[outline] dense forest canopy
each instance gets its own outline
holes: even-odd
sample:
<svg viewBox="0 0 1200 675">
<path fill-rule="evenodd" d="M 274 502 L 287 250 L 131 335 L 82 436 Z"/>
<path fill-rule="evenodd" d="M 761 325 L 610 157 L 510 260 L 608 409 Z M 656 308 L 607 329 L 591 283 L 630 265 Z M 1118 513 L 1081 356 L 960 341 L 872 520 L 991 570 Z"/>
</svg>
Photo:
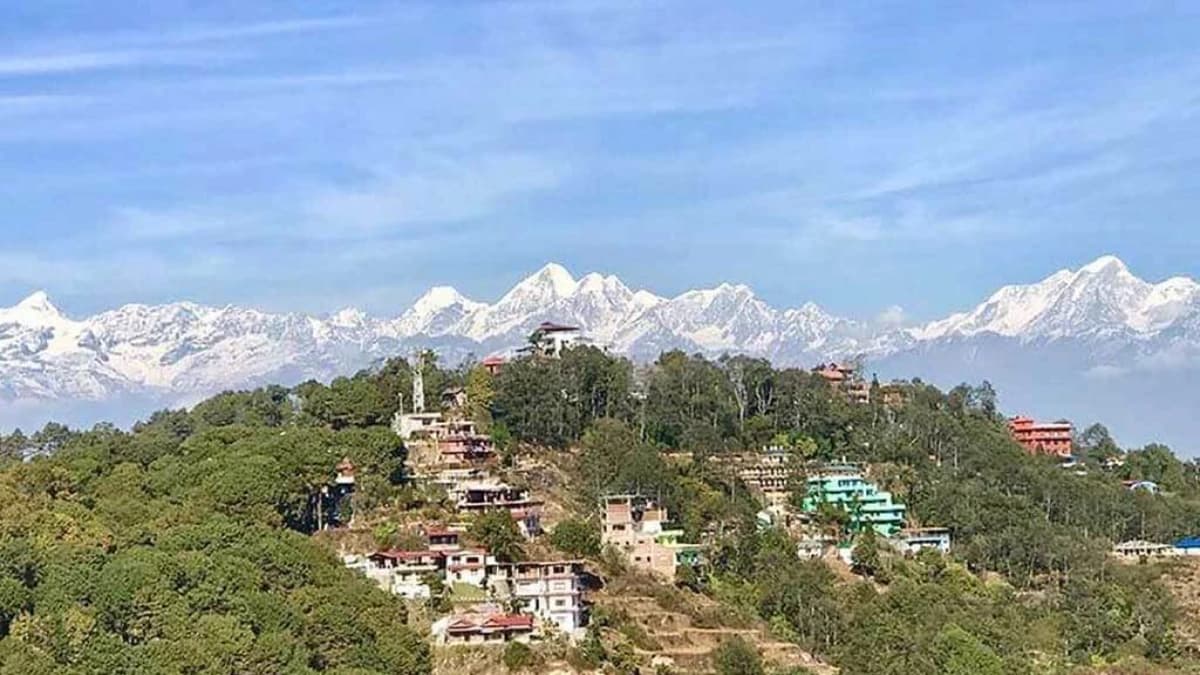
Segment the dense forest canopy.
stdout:
<svg viewBox="0 0 1200 675">
<path fill-rule="evenodd" d="M 448 385 L 468 391 L 468 412 L 507 453 L 570 454 L 581 505 L 606 492 L 639 490 L 661 495 L 686 535 L 711 542 L 707 567 L 682 581 L 854 673 L 1043 672 L 1128 658 L 1171 665 L 1197 656 L 1175 638 L 1178 612 L 1153 567 L 1117 566 L 1105 556 L 1113 542 L 1129 539 L 1168 541 L 1200 530 L 1200 470 L 1158 444 L 1123 452 L 1099 424 L 1083 430 L 1076 443 L 1087 472 L 1065 472 L 1051 459 L 1028 455 L 1008 436 L 996 392 L 986 383 L 942 392 L 917 380 L 905 384 L 902 405 L 852 404 L 806 369 L 777 369 L 764 360 L 738 356 L 712 360 L 671 351 L 644 368 L 591 347 L 577 347 L 556 358 L 517 358 L 493 376 L 471 362 L 450 370 L 424 355 L 425 400 L 435 401 Z M 32 434 L 0 436 L 0 636 L 0 672 L 356 672 L 418 673 L 430 670 L 430 648 L 406 623 L 404 604 L 341 567 L 335 555 L 308 537 L 316 527 L 315 496 L 345 457 L 359 468 L 355 512 L 397 503 L 408 489 L 404 446 L 387 426 L 411 387 L 410 365 L 399 359 L 333 382 L 220 394 L 187 411 L 161 411 L 126 432 L 103 424 L 85 432 L 52 424 Z M 867 463 L 874 480 L 906 504 L 914 523 L 950 527 L 955 543 L 952 558 L 880 556 L 865 542 L 860 582 L 840 580 L 820 562 L 800 561 L 785 533 L 757 525 L 755 500 L 722 460 L 726 454 L 784 444 L 802 461 L 843 460 Z M 550 542 L 575 554 L 596 552 L 586 510 Z M 1128 491 L 1121 479 L 1153 479 L 1163 488 L 1160 495 Z M 1124 464 L 1106 470 L 1104 461 L 1120 455 Z"/>
</svg>

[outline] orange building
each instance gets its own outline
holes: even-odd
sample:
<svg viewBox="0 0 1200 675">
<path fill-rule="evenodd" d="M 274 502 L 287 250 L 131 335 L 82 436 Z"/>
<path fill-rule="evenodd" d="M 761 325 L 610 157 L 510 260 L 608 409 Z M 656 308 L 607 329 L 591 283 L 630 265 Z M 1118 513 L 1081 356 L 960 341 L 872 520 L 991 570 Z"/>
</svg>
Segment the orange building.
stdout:
<svg viewBox="0 0 1200 675">
<path fill-rule="evenodd" d="M 1014 439 L 1027 450 L 1032 453 L 1050 454 L 1062 457 L 1071 455 L 1073 444 L 1073 427 L 1069 422 L 1039 423 L 1028 417 L 1019 416 L 1010 419 L 1009 424 L 1010 431 Z"/>
<path fill-rule="evenodd" d="M 854 367 L 835 363 L 823 364 L 813 369 L 813 372 L 821 377 L 835 390 L 844 393 L 851 402 L 865 404 L 870 402 L 870 385 L 859 377 Z"/>
</svg>

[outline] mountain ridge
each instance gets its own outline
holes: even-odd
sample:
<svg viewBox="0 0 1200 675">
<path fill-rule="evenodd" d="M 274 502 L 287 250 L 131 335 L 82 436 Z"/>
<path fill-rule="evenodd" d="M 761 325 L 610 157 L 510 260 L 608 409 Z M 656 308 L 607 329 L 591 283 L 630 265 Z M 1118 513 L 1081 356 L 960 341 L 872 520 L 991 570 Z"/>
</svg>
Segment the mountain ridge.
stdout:
<svg viewBox="0 0 1200 675">
<path fill-rule="evenodd" d="M 190 302 L 126 305 L 75 320 L 58 309 L 45 291 L 35 291 L 12 307 L 0 308 L 0 402 L 34 399 L 100 401 L 132 395 L 182 400 L 271 381 L 292 382 L 310 378 L 327 379 L 417 347 L 435 347 L 450 360 L 505 351 L 520 345 L 538 323 L 547 320 L 577 324 L 598 343 L 640 361 L 653 359 L 664 349 L 679 348 L 712 356 L 728 352 L 746 353 L 789 365 L 811 365 L 824 360 L 863 357 L 886 372 L 888 361 L 912 362 L 911 355 L 970 354 L 969 346 L 1014 342 L 1032 354 L 1050 344 L 1069 345 L 1075 373 L 1093 377 L 1185 367 L 1200 363 L 1200 284 L 1180 275 L 1154 284 L 1140 279 L 1116 256 L 1104 256 L 1076 270 L 1062 269 L 1033 284 L 1003 286 L 970 310 L 914 326 L 836 316 L 811 301 L 794 308 L 773 308 L 745 285 L 729 283 L 663 297 L 647 290 L 630 288 L 616 276 L 591 272 L 576 279 L 564 266 L 549 262 L 491 303 L 471 299 L 451 286 L 434 286 L 395 317 L 377 317 L 350 306 L 326 316 L 297 313 L 272 313 L 239 306 L 214 307 Z"/>
</svg>

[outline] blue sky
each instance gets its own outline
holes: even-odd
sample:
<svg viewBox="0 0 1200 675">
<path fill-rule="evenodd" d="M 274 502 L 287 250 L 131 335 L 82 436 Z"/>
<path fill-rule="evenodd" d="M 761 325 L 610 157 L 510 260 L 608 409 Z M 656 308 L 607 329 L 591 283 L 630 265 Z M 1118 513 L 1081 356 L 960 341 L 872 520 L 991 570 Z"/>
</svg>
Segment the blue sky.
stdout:
<svg viewBox="0 0 1200 675">
<path fill-rule="evenodd" d="M 1111 251 L 1143 276 L 1200 275 L 1196 208 L 1200 170 L 1200 5 L 1189 3 L 762 2 L 517 0 L 510 2 L 42 2 L 0 7 L 0 306 L 43 287 L 70 313 L 82 314 L 124 303 L 180 299 L 321 312 L 352 304 L 382 314 L 397 314 L 429 284 L 448 283 L 487 301 L 548 260 L 577 272 L 604 271 L 663 294 L 730 281 L 744 282 L 777 307 L 814 300 L 839 313 L 867 317 L 899 303 L 911 319 L 931 318 L 972 304 L 1001 283 L 1030 281 Z"/>
</svg>

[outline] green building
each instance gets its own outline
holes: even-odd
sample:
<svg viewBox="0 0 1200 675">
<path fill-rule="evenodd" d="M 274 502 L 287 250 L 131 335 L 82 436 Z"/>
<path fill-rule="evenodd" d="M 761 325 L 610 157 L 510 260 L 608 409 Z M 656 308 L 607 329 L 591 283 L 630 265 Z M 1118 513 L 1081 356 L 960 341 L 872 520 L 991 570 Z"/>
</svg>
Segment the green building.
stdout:
<svg viewBox="0 0 1200 675">
<path fill-rule="evenodd" d="M 681 542 L 684 533 L 682 530 L 664 530 L 655 536 L 655 543 L 673 552 L 676 566 L 696 566 L 703 562 L 704 545 Z"/>
<path fill-rule="evenodd" d="M 845 511 L 850 517 L 850 530 L 857 532 L 869 525 L 880 535 L 891 537 L 904 528 L 906 508 L 904 504 L 893 501 L 891 493 L 879 490 L 875 485 L 865 480 L 859 471 L 851 467 L 836 467 L 808 477 L 806 487 L 806 496 L 802 504 L 804 512 L 811 514 L 817 512 L 821 504 L 829 504 Z"/>
</svg>

